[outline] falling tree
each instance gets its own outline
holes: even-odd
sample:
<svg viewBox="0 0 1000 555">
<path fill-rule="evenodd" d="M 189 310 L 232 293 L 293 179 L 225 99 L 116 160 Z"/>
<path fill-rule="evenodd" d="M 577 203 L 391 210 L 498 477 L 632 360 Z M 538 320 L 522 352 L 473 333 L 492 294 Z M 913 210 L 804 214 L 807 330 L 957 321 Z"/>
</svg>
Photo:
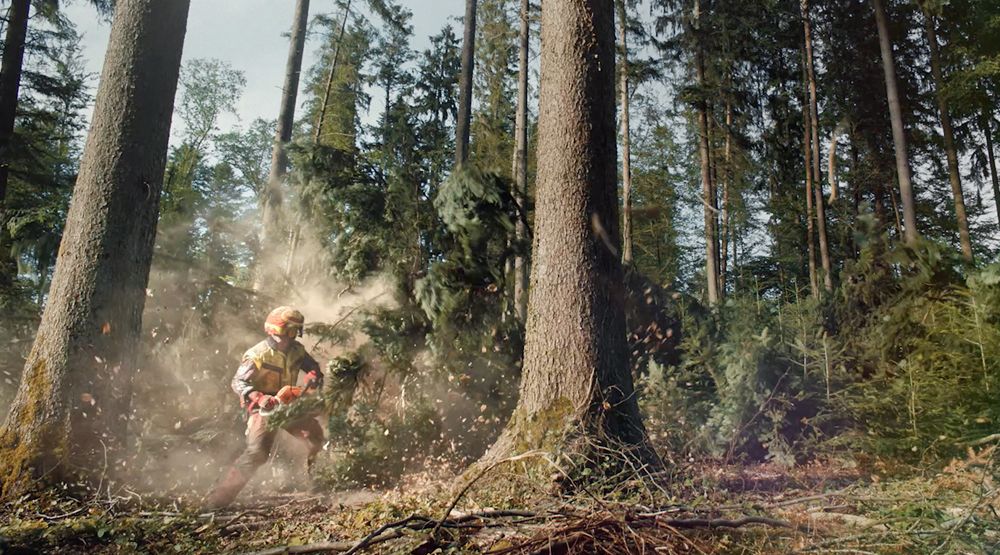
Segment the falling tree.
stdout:
<svg viewBox="0 0 1000 555">
<path fill-rule="evenodd" d="M 291 33 L 290 42 L 275 139 L 273 147 L 270 172 L 262 201 L 261 250 L 276 245 L 276 234 L 280 228 L 279 213 L 282 202 L 282 185 L 288 166 L 287 144 L 291 141 L 298 88 L 307 29 L 310 0 L 297 0 Z M 260 266 L 262 261 L 258 261 L 255 289 L 259 289 L 265 285 L 264 280 L 267 270 Z"/>
<path fill-rule="evenodd" d="M 313 143 L 317 145 L 323 143 L 322 130 L 333 86 L 335 76 L 337 72 L 340 50 L 343 43 L 351 8 L 351 1 L 348 0 L 345 6 L 343 15 L 333 52 L 322 99 L 319 105 L 319 112 L 314 126 Z"/>
<path fill-rule="evenodd" d="M 135 375 L 142 314 L 153 247 L 168 139 L 189 4 L 188 0 L 118 0 L 94 112 L 57 262 L 49 299 L 16 396 L 0 435 L 0 485 L 5 498 L 35 486 L 97 476 L 118 460 L 123 450 L 131 406 L 132 381 Z"/>
<path fill-rule="evenodd" d="M 638 409 L 627 358 L 622 277 L 618 239 L 616 134 L 615 129 L 614 15 L 612 3 L 598 0 L 546 0 L 542 7 L 542 47 L 535 231 L 523 371 L 517 408 L 504 431 L 483 460 L 497 462 L 512 454 L 536 448 L 552 452 L 568 444 L 572 437 L 603 438 L 629 445 L 646 461 L 653 458 Z"/>
</svg>

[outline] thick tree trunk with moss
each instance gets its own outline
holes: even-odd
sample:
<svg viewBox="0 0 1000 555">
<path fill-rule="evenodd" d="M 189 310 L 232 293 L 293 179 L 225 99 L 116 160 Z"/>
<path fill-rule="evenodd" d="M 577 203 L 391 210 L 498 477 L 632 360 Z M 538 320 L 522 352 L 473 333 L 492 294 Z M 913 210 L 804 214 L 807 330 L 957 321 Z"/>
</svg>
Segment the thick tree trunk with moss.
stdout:
<svg viewBox="0 0 1000 555">
<path fill-rule="evenodd" d="M 474 66 L 477 0 L 466 0 L 466 6 L 463 45 L 461 57 L 461 70 L 459 84 L 459 102 L 456 126 L 455 161 L 455 166 L 461 166 L 468 159 L 470 132 L 472 95 Z"/>
<path fill-rule="evenodd" d="M 815 202 L 818 244 L 820 248 L 820 260 L 823 271 L 823 287 L 828 292 L 833 292 L 832 269 L 826 223 L 821 171 L 818 110 L 818 101 L 810 14 L 808 0 L 801 0 L 800 6 L 803 22 L 806 63 L 806 73 L 809 95 L 809 112 L 811 145 L 810 154 L 812 167 L 813 191 Z"/>
<path fill-rule="evenodd" d="M 887 97 L 889 107 L 896 162 L 897 175 L 900 191 L 900 200 L 902 205 L 905 240 L 907 244 L 913 245 L 919 238 L 916 221 L 915 197 L 913 191 L 907 149 L 907 141 L 902 117 L 902 113 L 889 28 L 883 0 L 872 0 L 873 4 L 878 32 Z"/>
<path fill-rule="evenodd" d="M 529 23 L 530 0 L 521 0 L 520 13 L 518 95 L 515 126 L 515 145 L 513 167 L 513 174 L 515 182 L 515 196 L 523 213 L 527 210 L 528 187 L 527 174 L 528 157 L 527 146 L 527 114 L 528 92 L 528 65 L 530 29 Z M 527 315 L 528 277 L 526 256 L 517 256 L 514 262 L 514 301 L 517 317 L 522 323 L 526 321 Z M 523 242 L 527 237 L 527 228 L 523 218 L 518 218 L 516 226 L 516 237 Z"/>
<path fill-rule="evenodd" d="M 0 485 L 6 499 L 30 488 L 113 473 L 123 449 L 131 408 L 132 381 L 136 371 L 142 314 L 156 228 L 169 133 L 189 4 L 189 0 L 118 0 L 93 117 L 69 211 L 47 305 L 16 396 L 0 435 Z"/>
<path fill-rule="evenodd" d="M 285 245 L 282 239 L 277 236 L 281 230 L 280 214 L 283 198 L 282 189 L 288 166 L 287 144 L 291 141 L 293 128 L 298 88 L 307 29 L 310 0 L 297 0 L 291 32 L 289 49 L 286 65 L 284 82 L 269 175 L 261 200 L 262 224 L 260 239 L 261 253 L 278 248 L 284 251 Z M 269 279 L 269 265 L 278 261 L 256 260 L 256 272 L 255 289 L 265 288 Z"/>
<path fill-rule="evenodd" d="M 569 447 L 572 437 L 621 442 L 649 460 L 653 457 L 638 409 L 627 358 L 624 311 L 624 290 L 618 236 L 613 3 L 600 0 L 546 0 L 542 8 L 542 45 L 537 196 L 531 288 L 519 402 L 505 431 L 483 459 L 493 463 L 513 454 L 538 449 L 550 452 Z"/>
<path fill-rule="evenodd" d="M 964 257 L 971 262 L 973 255 L 969 227 L 963 193 L 957 153 L 954 138 L 954 133 L 947 100 L 942 90 L 944 83 L 939 47 L 933 17 L 929 14 L 925 14 L 925 33 L 930 49 L 930 58 L 932 73 L 936 94 L 949 175 L 949 179 L 952 191 L 961 247 Z"/>
</svg>

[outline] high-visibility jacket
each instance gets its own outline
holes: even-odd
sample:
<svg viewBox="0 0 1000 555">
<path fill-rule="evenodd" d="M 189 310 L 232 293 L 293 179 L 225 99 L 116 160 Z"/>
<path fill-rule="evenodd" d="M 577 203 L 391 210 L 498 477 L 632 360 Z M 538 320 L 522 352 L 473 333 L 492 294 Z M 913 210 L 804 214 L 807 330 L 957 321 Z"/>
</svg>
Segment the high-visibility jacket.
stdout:
<svg viewBox="0 0 1000 555">
<path fill-rule="evenodd" d="M 316 372 L 317 377 L 321 378 L 319 366 L 302 345 L 295 340 L 285 353 L 277 349 L 277 342 L 269 337 L 245 352 L 240 366 L 231 386 L 245 404 L 250 391 L 258 391 L 265 394 L 274 395 L 285 385 L 296 386 L 299 372 Z"/>
</svg>

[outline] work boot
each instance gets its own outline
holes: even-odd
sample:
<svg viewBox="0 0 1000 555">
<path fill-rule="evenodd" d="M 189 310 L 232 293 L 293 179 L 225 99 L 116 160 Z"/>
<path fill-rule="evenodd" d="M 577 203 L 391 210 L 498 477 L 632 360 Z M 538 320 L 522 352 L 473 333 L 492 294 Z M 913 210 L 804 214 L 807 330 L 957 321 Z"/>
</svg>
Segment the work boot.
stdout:
<svg viewBox="0 0 1000 555">
<path fill-rule="evenodd" d="M 203 510 L 210 511 L 214 511 L 223 509 L 231 504 L 249 480 L 249 476 L 245 476 L 237 467 L 230 467 L 224 477 L 204 499 L 202 505 Z"/>
</svg>

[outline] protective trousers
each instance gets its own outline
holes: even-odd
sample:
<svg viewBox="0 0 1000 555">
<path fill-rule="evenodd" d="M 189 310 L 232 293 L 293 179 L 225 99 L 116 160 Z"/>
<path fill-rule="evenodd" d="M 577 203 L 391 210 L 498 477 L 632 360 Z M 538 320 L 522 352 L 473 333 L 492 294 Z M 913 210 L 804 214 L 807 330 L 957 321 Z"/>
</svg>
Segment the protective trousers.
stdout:
<svg viewBox="0 0 1000 555">
<path fill-rule="evenodd" d="M 205 500 L 204 505 L 206 509 L 220 509 L 230 505 L 258 468 L 268 461 L 270 456 L 279 430 L 267 430 L 267 417 L 255 412 L 250 415 L 247 427 L 247 446 Z M 324 441 L 322 428 L 315 417 L 304 417 L 289 423 L 281 428 L 293 436 L 307 441 L 309 445 L 309 452 L 307 460 L 307 466 L 310 473 L 316 456 L 322 449 Z"/>
</svg>

